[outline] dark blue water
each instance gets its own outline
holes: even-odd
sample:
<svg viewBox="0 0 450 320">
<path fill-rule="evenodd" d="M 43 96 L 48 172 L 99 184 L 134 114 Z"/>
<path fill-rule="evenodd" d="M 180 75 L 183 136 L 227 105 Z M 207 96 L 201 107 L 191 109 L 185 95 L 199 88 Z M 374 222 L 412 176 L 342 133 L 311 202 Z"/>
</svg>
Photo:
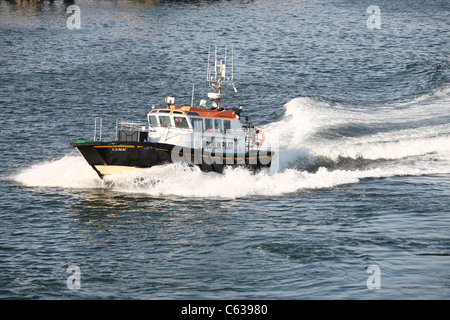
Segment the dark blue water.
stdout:
<svg viewBox="0 0 450 320">
<path fill-rule="evenodd" d="M 269 0 L 263 1 L 86 1 L 0 2 L 0 104 L 1 116 L 0 173 L 0 299 L 448 299 L 450 295 L 450 8 L 448 1 L 305 1 Z M 92 137 L 95 115 L 142 121 L 152 105 L 162 105 L 166 96 L 174 96 L 177 103 L 190 105 L 193 84 L 196 104 L 209 92 L 205 80 L 209 44 L 234 46 L 234 71 L 237 96 L 231 90 L 227 102 L 230 107 L 242 105 L 255 124 L 279 137 L 279 171 L 254 174 L 238 168 L 219 175 L 177 165 L 169 165 L 131 174 L 114 176 L 103 183 L 69 143 L 72 139 Z M 66 7 L 72 3 L 80 7 L 81 29 L 68 29 Z M 367 27 L 369 5 L 379 6 L 381 25 L 377 30 Z M 68 287 L 68 266 L 79 267 L 80 287 Z M 379 289 L 370 289 L 368 267 L 375 266 L 380 270 Z"/>
</svg>

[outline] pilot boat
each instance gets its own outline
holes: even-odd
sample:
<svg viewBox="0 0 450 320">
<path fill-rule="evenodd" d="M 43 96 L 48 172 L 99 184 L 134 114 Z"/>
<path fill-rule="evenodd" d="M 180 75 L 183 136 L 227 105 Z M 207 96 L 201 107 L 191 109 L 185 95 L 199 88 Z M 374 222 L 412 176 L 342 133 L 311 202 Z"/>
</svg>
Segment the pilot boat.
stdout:
<svg viewBox="0 0 450 320">
<path fill-rule="evenodd" d="M 240 166 L 253 170 L 270 167 L 273 153 L 267 146 L 267 141 L 262 130 L 255 128 L 249 116 L 243 117 L 241 114 L 243 107 L 224 108 L 222 99 L 227 89 L 232 87 L 237 94 L 234 84 L 232 69 L 230 77 L 226 77 L 226 46 L 224 60 L 218 60 L 216 46 L 214 61 L 210 60 L 211 50 L 211 45 L 208 54 L 208 66 L 206 79 L 213 91 L 207 94 L 208 99 L 201 100 L 198 107 L 193 107 L 193 99 L 190 105 L 175 105 L 175 97 L 165 97 L 165 104 L 161 107 L 154 107 L 148 112 L 145 123 L 133 122 L 114 119 L 115 127 L 115 135 L 113 139 L 109 140 L 104 139 L 103 129 L 106 118 L 96 117 L 94 124 L 94 137 L 90 140 L 79 139 L 71 141 L 71 145 L 76 148 L 102 180 L 107 175 L 123 173 L 130 170 L 143 169 L 170 163 L 180 162 L 199 167 L 202 171 L 223 173 L 225 167 L 236 167 Z"/>
</svg>

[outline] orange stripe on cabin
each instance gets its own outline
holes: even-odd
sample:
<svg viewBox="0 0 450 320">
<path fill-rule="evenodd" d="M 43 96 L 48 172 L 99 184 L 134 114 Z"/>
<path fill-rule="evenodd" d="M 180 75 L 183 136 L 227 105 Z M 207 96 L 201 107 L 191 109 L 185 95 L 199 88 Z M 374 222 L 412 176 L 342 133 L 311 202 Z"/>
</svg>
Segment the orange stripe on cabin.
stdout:
<svg viewBox="0 0 450 320">
<path fill-rule="evenodd" d="M 203 117 L 223 118 L 230 119 L 237 119 L 237 117 L 234 110 L 222 110 L 224 111 L 206 109 L 197 107 L 183 106 L 175 106 L 171 105 L 168 109 L 173 110 L 177 110 L 195 112 L 199 113 L 200 116 Z"/>
</svg>

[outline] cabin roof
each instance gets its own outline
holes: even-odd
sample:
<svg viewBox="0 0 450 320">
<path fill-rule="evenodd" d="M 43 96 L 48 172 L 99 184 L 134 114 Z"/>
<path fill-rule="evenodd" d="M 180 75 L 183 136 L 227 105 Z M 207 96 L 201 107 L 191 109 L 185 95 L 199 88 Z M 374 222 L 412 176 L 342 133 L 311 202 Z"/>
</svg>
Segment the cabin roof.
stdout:
<svg viewBox="0 0 450 320">
<path fill-rule="evenodd" d="M 161 110 L 170 110 L 171 112 L 169 113 L 173 114 L 173 111 L 178 111 L 178 110 L 182 111 L 184 115 L 189 115 L 185 113 L 188 112 L 194 112 L 198 113 L 200 117 L 222 118 L 225 119 L 238 119 L 238 118 L 234 110 L 215 110 L 196 107 L 186 106 L 180 106 L 170 105 L 169 107 L 163 108 L 154 109 L 150 112 L 148 113 L 157 113 L 153 111 L 157 109 L 159 114 Z"/>
</svg>

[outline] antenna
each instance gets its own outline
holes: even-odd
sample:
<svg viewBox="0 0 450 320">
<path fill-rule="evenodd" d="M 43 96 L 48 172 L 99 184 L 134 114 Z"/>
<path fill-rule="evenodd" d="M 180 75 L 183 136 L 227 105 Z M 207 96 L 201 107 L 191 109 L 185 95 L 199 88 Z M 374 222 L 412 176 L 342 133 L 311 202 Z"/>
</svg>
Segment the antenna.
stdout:
<svg viewBox="0 0 450 320">
<path fill-rule="evenodd" d="M 193 107 L 194 93 L 194 86 L 195 86 L 193 83 L 192 90 L 192 94 L 191 103 L 191 107 Z"/>
<path fill-rule="evenodd" d="M 209 81 L 210 79 L 210 52 L 211 46 L 210 44 L 208 51 L 208 58 L 207 73 L 207 79 L 205 80 Z"/>
<path fill-rule="evenodd" d="M 215 46 L 215 76 L 214 80 L 216 81 L 217 77 L 217 46 Z"/>
<path fill-rule="evenodd" d="M 225 46 L 225 59 L 224 57 L 225 62 L 223 66 L 221 67 L 226 68 L 227 58 L 227 46 Z M 223 72 L 223 75 L 226 73 L 222 70 L 220 71 Z"/>
<path fill-rule="evenodd" d="M 231 47 L 232 51 L 232 58 L 231 65 L 232 63 L 231 72 L 231 81 L 235 80 L 234 79 L 234 47 L 233 44 Z"/>
</svg>

